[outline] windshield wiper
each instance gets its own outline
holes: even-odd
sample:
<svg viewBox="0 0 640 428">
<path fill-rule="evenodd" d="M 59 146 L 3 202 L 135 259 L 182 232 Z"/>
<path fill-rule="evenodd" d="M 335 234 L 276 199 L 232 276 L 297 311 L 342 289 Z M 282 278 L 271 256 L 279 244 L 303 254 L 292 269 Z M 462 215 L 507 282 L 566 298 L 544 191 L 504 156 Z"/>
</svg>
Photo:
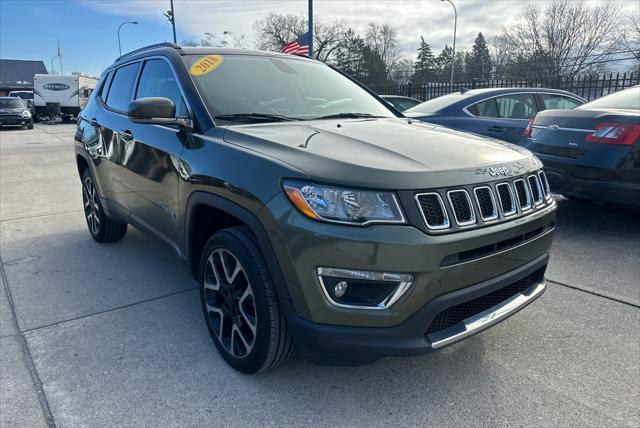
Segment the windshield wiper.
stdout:
<svg viewBox="0 0 640 428">
<path fill-rule="evenodd" d="M 229 121 L 245 122 L 266 121 L 264 122 L 276 121 L 280 122 L 285 121 L 296 121 L 301 119 L 278 114 L 250 113 L 236 113 L 234 114 L 224 114 L 215 116 L 214 118 Z"/>
<path fill-rule="evenodd" d="M 347 113 L 341 113 L 322 116 L 314 118 L 315 119 L 323 119 L 344 118 L 381 118 L 384 116 L 378 116 L 367 113 L 366 113 L 345 112 Z"/>
</svg>

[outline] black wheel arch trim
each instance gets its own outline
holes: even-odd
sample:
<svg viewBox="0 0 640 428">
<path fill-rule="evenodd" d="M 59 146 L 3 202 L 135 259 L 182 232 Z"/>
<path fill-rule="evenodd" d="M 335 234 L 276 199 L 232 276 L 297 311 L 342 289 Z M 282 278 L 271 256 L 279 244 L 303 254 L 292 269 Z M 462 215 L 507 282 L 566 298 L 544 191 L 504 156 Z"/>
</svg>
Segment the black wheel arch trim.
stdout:
<svg viewBox="0 0 640 428">
<path fill-rule="evenodd" d="M 185 261 L 191 266 L 193 256 L 191 253 L 191 233 L 193 217 L 193 209 L 200 205 L 204 205 L 217 209 L 241 220 L 251 231 L 257 240 L 256 244 L 264 257 L 275 286 L 278 298 L 282 299 L 291 300 L 286 284 L 282 270 L 268 235 L 262 223 L 255 214 L 243 207 L 227 199 L 217 195 L 202 191 L 195 191 L 189 197 L 185 214 L 184 243 Z"/>
</svg>

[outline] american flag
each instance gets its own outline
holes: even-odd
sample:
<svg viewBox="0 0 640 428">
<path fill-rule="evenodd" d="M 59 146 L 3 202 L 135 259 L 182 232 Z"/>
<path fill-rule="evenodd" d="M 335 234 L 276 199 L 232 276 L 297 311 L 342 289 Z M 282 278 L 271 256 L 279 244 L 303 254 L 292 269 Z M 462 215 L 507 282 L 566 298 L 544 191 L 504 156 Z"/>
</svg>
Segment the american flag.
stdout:
<svg viewBox="0 0 640 428">
<path fill-rule="evenodd" d="M 307 32 L 300 36 L 295 40 L 286 44 L 282 48 L 282 52 L 284 53 L 298 55 L 309 55 L 309 33 Z"/>
</svg>

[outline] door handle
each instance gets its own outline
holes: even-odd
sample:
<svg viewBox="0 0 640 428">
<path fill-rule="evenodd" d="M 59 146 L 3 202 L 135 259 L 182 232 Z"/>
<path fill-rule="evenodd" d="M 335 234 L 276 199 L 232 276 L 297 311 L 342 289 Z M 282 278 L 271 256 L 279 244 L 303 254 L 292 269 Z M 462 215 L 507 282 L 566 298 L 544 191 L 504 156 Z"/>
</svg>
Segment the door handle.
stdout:
<svg viewBox="0 0 640 428">
<path fill-rule="evenodd" d="M 98 123 L 96 119 L 97 118 L 93 118 L 89 120 L 89 123 L 93 126 L 98 126 Z"/>
<path fill-rule="evenodd" d="M 491 127 L 487 128 L 487 131 L 491 133 L 501 133 L 505 131 L 505 128 L 501 126 L 489 126 Z"/>
<path fill-rule="evenodd" d="M 124 130 L 120 132 L 119 131 L 120 138 L 127 143 L 133 141 L 134 138 L 132 132 L 129 130 Z"/>
</svg>

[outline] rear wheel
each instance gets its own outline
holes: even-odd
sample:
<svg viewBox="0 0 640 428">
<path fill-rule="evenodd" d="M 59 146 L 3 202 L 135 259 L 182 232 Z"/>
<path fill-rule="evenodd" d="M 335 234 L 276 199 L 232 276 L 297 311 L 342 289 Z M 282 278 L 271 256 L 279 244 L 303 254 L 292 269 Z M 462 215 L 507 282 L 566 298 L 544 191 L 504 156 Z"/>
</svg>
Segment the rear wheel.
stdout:
<svg viewBox="0 0 640 428">
<path fill-rule="evenodd" d="M 209 331 L 217 349 L 226 362 L 239 371 L 246 373 L 255 373 L 276 367 L 291 357 L 296 350 L 284 316 L 280 310 L 272 281 L 265 262 L 250 233 L 245 227 L 233 227 L 221 231 L 213 235 L 205 245 L 200 262 L 200 284 L 202 308 Z"/>
<path fill-rule="evenodd" d="M 102 243 L 119 241 L 126 234 L 127 224 L 114 221 L 107 216 L 104 211 L 101 204 L 99 195 L 89 168 L 86 168 L 82 176 L 82 192 L 85 217 L 89 231 L 94 240 Z"/>
</svg>

